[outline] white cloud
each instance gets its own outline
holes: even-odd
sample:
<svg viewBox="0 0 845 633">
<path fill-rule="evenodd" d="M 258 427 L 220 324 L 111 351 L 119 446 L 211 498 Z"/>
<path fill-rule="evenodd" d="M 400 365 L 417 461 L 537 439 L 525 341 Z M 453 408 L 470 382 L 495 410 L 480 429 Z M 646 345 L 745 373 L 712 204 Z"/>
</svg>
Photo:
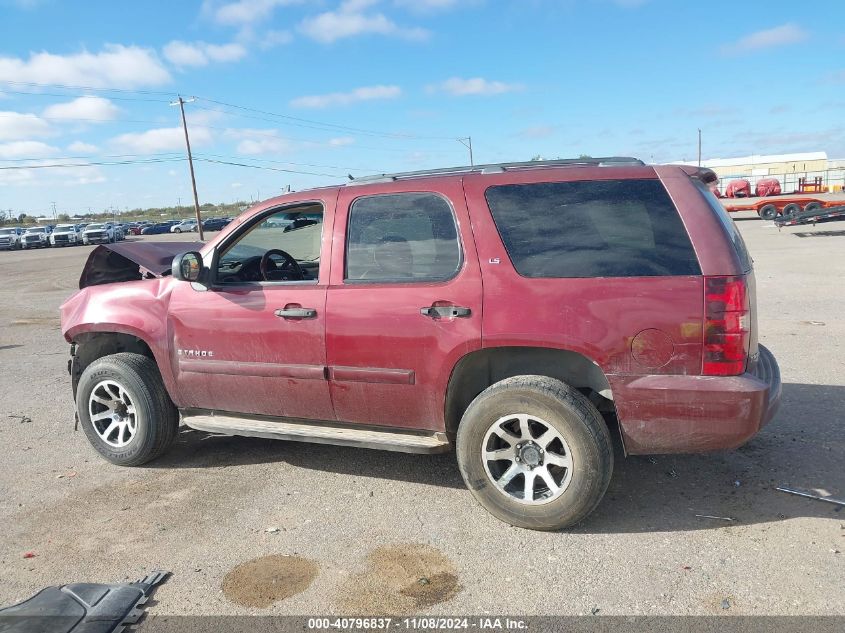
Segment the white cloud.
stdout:
<svg viewBox="0 0 845 633">
<path fill-rule="evenodd" d="M 68 102 L 51 105 L 44 110 L 43 116 L 50 119 L 66 119 L 70 120 L 83 119 L 94 121 L 110 121 L 116 118 L 120 111 L 109 99 L 97 96 L 83 96 Z"/>
<path fill-rule="evenodd" d="M 278 130 L 272 129 L 240 128 L 230 128 L 225 131 L 225 137 L 239 141 L 236 147 L 237 153 L 247 155 L 275 154 L 290 151 L 293 147 L 292 142 L 278 136 Z"/>
<path fill-rule="evenodd" d="M 181 150 L 185 148 L 184 132 L 181 127 L 151 129 L 138 133 L 128 133 L 117 136 L 111 140 L 111 144 L 129 152 L 144 154 L 165 151 Z M 211 134 L 207 128 L 194 126 L 190 131 L 192 147 L 202 145 L 211 141 Z"/>
<path fill-rule="evenodd" d="M 333 138 L 328 141 L 328 144 L 333 147 L 341 147 L 351 145 L 355 143 L 355 139 L 351 137 L 336 137 L 338 138 Z"/>
<path fill-rule="evenodd" d="M 30 113 L 21 113 L 10 111 L 0 112 L 0 141 L 25 140 L 34 137 L 42 137 L 49 136 L 52 132 L 50 126 L 47 122 L 35 115 Z"/>
<path fill-rule="evenodd" d="M 95 153 L 99 151 L 98 147 L 94 145 L 80 141 L 76 141 L 67 146 L 68 151 L 76 153 Z"/>
<path fill-rule="evenodd" d="M 286 30 L 270 30 L 257 37 L 258 45 L 262 50 L 267 50 L 277 46 L 287 44 L 293 41 L 293 34 Z"/>
<path fill-rule="evenodd" d="M 360 87 L 348 92 L 339 92 L 320 95 L 303 96 L 293 99 L 290 103 L 291 107 L 302 108 L 322 108 L 348 105 L 356 102 L 398 98 L 402 92 L 400 87 L 393 85 L 375 85 L 377 86 Z"/>
<path fill-rule="evenodd" d="M 70 84 L 77 84 L 101 88 L 109 87 L 130 88 L 166 84 L 171 78 L 153 50 L 134 46 L 107 44 L 100 53 L 83 52 L 69 55 L 57 55 L 46 52 L 31 53 L 27 60 L 15 57 L 0 57 L 0 80 L 22 82 Z"/>
<path fill-rule="evenodd" d="M 531 140 L 545 139 L 554 135 L 557 131 L 557 126 L 549 125 L 540 125 L 522 129 L 517 134 L 518 137 Z"/>
<path fill-rule="evenodd" d="M 232 182 L 230 185 L 231 187 L 235 189 L 240 188 L 244 185 L 243 184 L 239 182 Z"/>
<path fill-rule="evenodd" d="M 300 31 L 310 38 L 322 43 L 331 43 L 340 39 L 367 34 L 374 34 L 394 36 L 407 39 L 418 40 L 427 38 L 429 34 L 424 28 L 406 28 L 400 26 L 380 12 L 365 12 L 378 0 L 346 0 L 334 11 L 329 11 L 304 19 L 299 26 Z"/>
<path fill-rule="evenodd" d="M 270 17 L 276 7 L 297 4 L 302 0 L 238 0 L 221 4 L 207 1 L 204 5 L 204 11 L 210 14 L 215 21 L 222 24 L 239 26 L 248 25 Z"/>
<path fill-rule="evenodd" d="M 461 4 L 467 4 L 466 0 L 395 0 L 395 4 L 403 7 L 418 13 L 425 13 L 450 9 L 456 7 Z"/>
<path fill-rule="evenodd" d="M 798 43 L 804 41 L 809 37 L 809 33 L 794 23 L 788 23 L 769 29 L 757 31 L 741 38 L 735 42 L 722 46 L 722 54 L 734 55 L 774 47 Z"/>
<path fill-rule="evenodd" d="M 165 45 L 162 52 L 166 59 L 175 65 L 180 67 L 195 66 L 204 66 L 211 62 L 235 62 L 246 56 L 247 52 L 246 48 L 238 43 L 232 43 L 219 45 L 202 42 L 187 42 L 175 40 Z"/>
<path fill-rule="evenodd" d="M 12 142 L 0 144 L 0 159 L 37 158 L 43 158 L 55 155 L 59 152 L 58 148 L 49 145 L 39 141 L 16 141 Z"/>
<path fill-rule="evenodd" d="M 453 77 L 438 85 L 429 86 L 429 91 L 434 92 L 440 91 L 455 96 L 467 96 L 471 95 L 490 96 L 524 89 L 522 85 L 505 83 L 500 81 L 493 81 L 478 77 L 468 79 Z"/>
</svg>

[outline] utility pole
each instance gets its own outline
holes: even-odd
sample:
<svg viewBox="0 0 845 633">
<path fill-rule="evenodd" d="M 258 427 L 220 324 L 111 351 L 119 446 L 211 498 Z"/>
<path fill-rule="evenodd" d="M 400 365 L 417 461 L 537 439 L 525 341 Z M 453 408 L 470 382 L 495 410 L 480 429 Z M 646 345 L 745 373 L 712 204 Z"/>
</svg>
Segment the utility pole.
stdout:
<svg viewBox="0 0 845 633">
<path fill-rule="evenodd" d="M 467 148 L 469 152 L 470 166 L 474 166 L 473 154 L 472 141 L 471 136 L 463 138 L 455 139 L 460 143 Z"/>
<path fill-rule="evenodd" d="M 699 127 L 698 132 L 698 166 L 701 167 L 702 153 L 701 130 Z"/>
<path fill-rule="evenodd" d="M 53 215 L 53 219 L 56 220 L 57 216 L 56 207 L 56 202 L 51 202 Z"/>
<path fill-rule="evenodd" d="M 170 104 L 170 106 L 179 105 L 186 144 L 193 195 L 195 206 L 195 212 L 200 242 L 204 240 L 203 230 L 197 191 L 188 131 L 184 109 L 185 100 L 179 95 L 178 101 Z M 193 102 L 195 98 L 191 98 L 187 102 Z"/>
</svg>

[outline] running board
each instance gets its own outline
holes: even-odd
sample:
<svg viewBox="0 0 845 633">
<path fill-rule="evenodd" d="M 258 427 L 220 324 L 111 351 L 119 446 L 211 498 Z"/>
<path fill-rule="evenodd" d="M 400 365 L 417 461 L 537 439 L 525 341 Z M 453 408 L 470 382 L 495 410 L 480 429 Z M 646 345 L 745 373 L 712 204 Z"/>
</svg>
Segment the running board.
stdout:
<svg viewBox="0 0 845 633">
<path fill-rule="evenodd" d="M 216 434 L 264 438 L 385 450 L 409 453 L 441 453 L 450 450 L 450 444 L 444 432 L 399 430 L 353 426 L 341 426 L 331 423 L 252 416 L 244 416 L 205 410 L 180 410 L 182 422 L 190 428 Z"/>
</svg>

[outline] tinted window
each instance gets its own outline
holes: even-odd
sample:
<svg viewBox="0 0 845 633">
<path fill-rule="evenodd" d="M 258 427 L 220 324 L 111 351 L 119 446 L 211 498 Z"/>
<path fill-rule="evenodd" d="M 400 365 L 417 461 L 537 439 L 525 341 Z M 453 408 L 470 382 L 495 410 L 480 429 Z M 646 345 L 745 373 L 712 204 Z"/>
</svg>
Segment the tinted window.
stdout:
<svg viewBox="0 0 845 633">
<path fill-rule="evenodd" d="M 656 180 L 617 180 L 544 183 L 490 187 L 485 194 L 495 222 L 514 267 L 521 276 L 532 277 L 616 277 L 690 275 L 701 274 L 698 262 L 682 222 L 662 184 Z"/>
<path fill-rule="evenodd" d="M 730 240 L 739 259 L 742 268 L 744 272 L 749 272 L 753 266 L 752 261 L 744 241 L 735 223 L 726 210 L 712 191 L 709 186 L 702 182 L 694 179 L 696 185 L 702 193 L 709 205 L 713 210 L 720 221 L 727 235 Z"/>
<path fill-rule="evenodd" d="M 361 197 L 352 204 L 349 217 L 347 243 L 346 279 L 352 281 L 393 281 L 402 282 L 446 280 L 454 276 L 461 262 L 461 254 L 454 216 L 450 205 L 443 197 L 428 193 L 407 193 Z"/>
</svg>

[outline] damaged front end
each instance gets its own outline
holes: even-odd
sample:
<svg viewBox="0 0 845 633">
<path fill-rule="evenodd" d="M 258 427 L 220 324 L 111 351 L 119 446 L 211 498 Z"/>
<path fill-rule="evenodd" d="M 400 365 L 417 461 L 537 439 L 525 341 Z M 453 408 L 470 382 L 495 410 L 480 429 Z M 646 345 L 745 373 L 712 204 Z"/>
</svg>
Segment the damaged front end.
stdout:
<svg viewBox="0 0 845 633">
<path fill-rule="evenodd" d="M 79 282 L 79 289 L 97 285 L 162 277 L 169 274 L 174 256 L 182 252 L 199 250 L 205 244 L 198 242 L 149 242 L 147 243 L 117 243 L 100 245 L 92 251 L 83 269 Z"/>
</svg>

